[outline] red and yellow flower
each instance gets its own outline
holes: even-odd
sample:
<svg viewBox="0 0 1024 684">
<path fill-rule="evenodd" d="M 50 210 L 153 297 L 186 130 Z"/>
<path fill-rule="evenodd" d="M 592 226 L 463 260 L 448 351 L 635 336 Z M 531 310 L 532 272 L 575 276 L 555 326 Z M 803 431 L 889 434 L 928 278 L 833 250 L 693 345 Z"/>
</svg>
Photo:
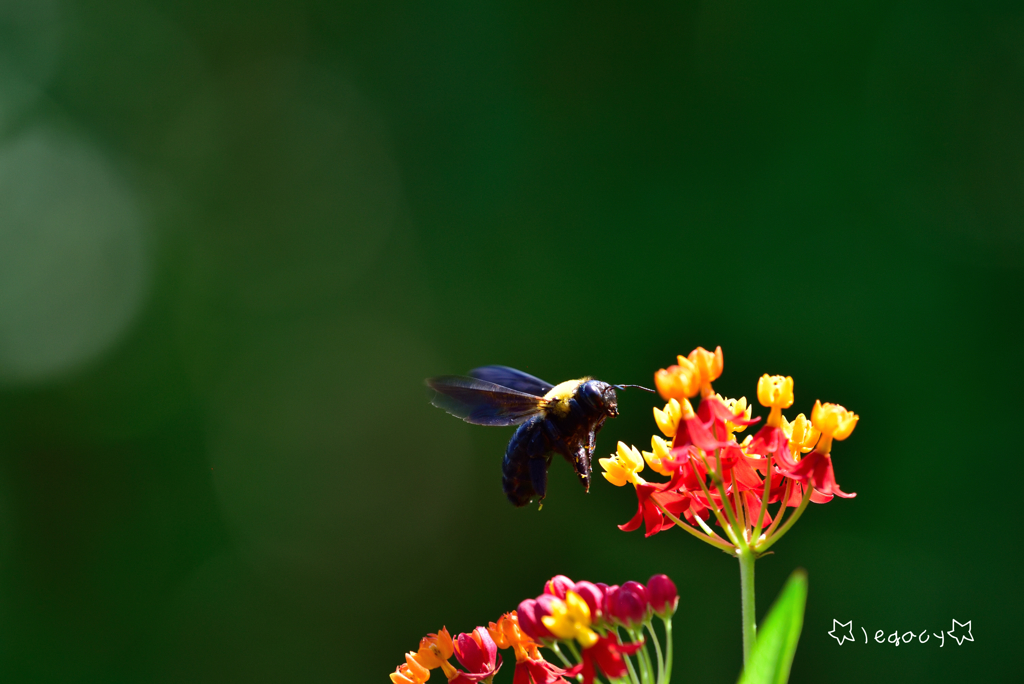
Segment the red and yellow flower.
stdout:
<svg viewBox="0 0 1024 684">
<path fill-rule="evenodd" d="M 730 399 L 714 393 L 711 383 L 720 377 L 724 363 L 720 346 L 713 353 L 699 347 L 673 365 L 655 372 L 655 385 L 667 405 L 654 409 L 655 423 L 663 436 L 653 435 L 651 452 L 641 452 L 621 441 L 614 456 L 599 460 L 607 480 L 616 486 L 633 485 L 638 496 L 638 513 L 620 528 L 629 532 L 644 524 L 648 536 L 678 525 L 704 540 L 735 555 L 743 547 L 760 554 L 792 525 L 780 525 L 787 508 L 795 508 L 790 520 L 800 517 L 807 502 L 824 503 L 836 496 L 851 497 L 836 485 L 830 452 L 832 441 L 848 438 L 859 416 L 835 404 L 815 403 L 810 420 L 801 412 L 790 422 L 782 413 L 795 403 L 794 382 L 790 376 L 764 374 L 757 382 L 757 402 L 770 410 L 764 426 L 755 434 L 738 443 L 736 435 L 757 422 L 745 398 Z M 657 474 L 670 479 L 664 482 L 649 482 L 638 475 L 646 464 Z M 706 523 L 713 517 L 721 533 L 713 531 Z M 696 410 L 690 400 L 700 395 Z"/>
</svg>

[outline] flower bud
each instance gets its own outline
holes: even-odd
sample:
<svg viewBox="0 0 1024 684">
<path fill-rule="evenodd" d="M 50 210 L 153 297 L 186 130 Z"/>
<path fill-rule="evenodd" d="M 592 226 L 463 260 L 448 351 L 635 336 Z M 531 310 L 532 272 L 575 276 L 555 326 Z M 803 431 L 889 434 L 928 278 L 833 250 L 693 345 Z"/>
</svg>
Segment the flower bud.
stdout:
<svg viewBox="0 0 1024 684">
<path fill-rule="evenodd" d="M 571 579 L 564 575 L 556 575 L 545 584 L 544 593 L 564 600 L 567 592 L 573 590 L 574 583 Z"/>
<path fill-rule="evenodd" d="M 613 620 L 626 627 L 631 628 L 641 625 L 648 617 L 648 596 L 647 591 L 643 584 L 634 581 L 630 581 L 623 584 L 614 594 L 609 596 L 607 606 L 610 616 Z"/>
<path fill-rule="evenodd" d="M 604 592 L 600 586 L 587 581 L 582 581 L 577 583 L 572 590 L 582 598 L 588 605 L 592 618 L 595 622 L 603 616 Z"/>
<path fill-rule="evenodd" d="M 459 663 L 474 673 L 490 672 L 494 671 L 497 651 L 497 647 L 486 628 L 478 627 L 470 634 L 463 633 L 458 635 L 454 644 L 454 654 Z"/>
<path fill-rule="evenodd" d="M 536 599 L 528 599 L 521 602 L 517 609 L 518 623 L 522 632 L 535 640 L 544 639 L 553 639 L 554 637 L 548 629 L 542 624 L 542 618 L 551 614 L 550 602 L 559 599 L 547 594 L 543 594 Z"/>
<path fill-rule="evenodd" d="M 676 587 L 670 578 L 662 573 L 651 577 L 646 586 L 648 593 L 649 605 L 656 614 L 663 618 L 670 617 L 676 610 L 679 598 Z"/>
<path fill-rule="evenodd" d="M 620 589 L 619 585 L 604 586 L 604 594 L 603 613 L 607 621 L 611 619 L 611 607 L 614 601 L 614 597 Z"/>
</svg>

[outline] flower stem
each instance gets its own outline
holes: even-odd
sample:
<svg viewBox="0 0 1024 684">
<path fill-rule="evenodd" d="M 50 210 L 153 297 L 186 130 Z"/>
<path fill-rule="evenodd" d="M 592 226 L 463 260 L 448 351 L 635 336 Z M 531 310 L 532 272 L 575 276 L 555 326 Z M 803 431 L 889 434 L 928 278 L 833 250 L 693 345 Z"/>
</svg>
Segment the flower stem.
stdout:
<svg viewBox="0 0 1024 684">
<path fill-rule="evenodd" d="M 791 493 L 793 480 L 787 480 L 781 503 L 771 524 L 764 534 L 765 540 L 770 539 L 784 516 Z"/>
<path fill-rule="evenodd" d="M 767 472 L 764 484 L 764 490 L 759 515 L 751 540 L 752 543 L 757 543 L 761 533 L 770 495 L 772 479 L 772 465 L 771 454 L 767 457 Z"/>
<path fill-rule="evenodd" d="M 669 512 L 665 507 L 652 497 L 652 499 L 661 512 L 679 527 L 701 540 L 732 555 L 734 553 L 731 545 L 722 540 L 703 535 L 698 532 L 690 526 Z"/>
<path fill-rule="evenodd" d="M 754 575 L 755 553 L 748 548 L 740 548 L 738 552 L 740 567 L 743 645 L 744 665 L 747 665 L 756 637 L 756 612 Z"/>
<path fill-rule="evenodd" d="M 652 620 L 648 620 L 646 626 L 651 636 L 651 639 L 654 644 L 658 666 L 657 684 L 664 684 L 665 678 L 665 664 L 662 649 L 659 641 L 654 629 Z"/>
<path fill-rule="evenodd" d="M 647 674 L 647 681 L 651 684 L 655 684 L 655 672 L 646 641 L 643 636 L 643 628 L 641 625 L 637 631 L 637 639 L 644 641 L 644 644 L 640 652 L 644 661 Z"/>
<path fill-rule="evenodd" d="M 671 617 L 663 619 L 665 630 L 666 647 L 665 658 L 665 684 L 670 681 L 672 671 L 673 649 L 672 626 Z"/>
<path fill-rule="evenodd" d="M 635 654 L 640 676 L 640 680 L 643 684 L 647 684 L 651 683 L 651 678 L 649 666 L 650 664 L 646 656 L 646 645 Z M 631 641 L 635 643 L 641 640 L 643 636 L 638 636 L 636 630 L 627 627 L 626 631 Z"/>
<path fill-rule="evenodd" d="M 807 482 L 802 500 L 798 508 L 793 512 L 785 523 L 771 536 L 765 541 L 764 545 L 758 548 L 758 552 L 762 553 L 772 546 L 778 540 L 783 537 L 802 514 L 809 502 L 812 490 L 811 482 Z"/>
<path fill-rule="evenodd" d="M 625 661 L 630 676 L 630 680 L 635 684 L 640 684 L 640 680 L 637 674 L 631 659 L 629 656 L 623 656 L 623 660 Z M 618 628 L 616 628 L 612 631 L 621 643 L 621 636 L 619 635 Z"/>
<path fill-rule="evenodd" d="M 729 526 L 727 530 L 731 539 L 737 547 L 742 548 L 747 546 L 746 541 L 743 536 L 743 528 L 741 528 L 734 513 L 725 489 L 724 481 L 719 477 L 715 479 L 715 484 L 720 494 L 724 510 L 729 522 Z"/>
<path fill-rule="evenodd" d="M 567 659 L 558 646 L 557 642 L 550 644 L 550 649 L 554 652 L 565 666 L 566 668 L 570 668 L 574 665 Z"/>
</svg>

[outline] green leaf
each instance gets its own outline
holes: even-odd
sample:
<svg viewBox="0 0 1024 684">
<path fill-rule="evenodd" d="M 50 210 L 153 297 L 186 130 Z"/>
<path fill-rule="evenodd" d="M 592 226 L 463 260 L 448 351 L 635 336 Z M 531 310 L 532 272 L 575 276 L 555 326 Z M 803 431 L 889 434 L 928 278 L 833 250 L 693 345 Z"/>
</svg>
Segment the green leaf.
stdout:
<svg viewBox="0 0 1024 684">
<path fill-rule="evenodd" d="M 807 591 L 807 576 L 804 570 L 798 569 L 790 577 L 762 625 L 758 628 L 757 637 L 748 662 L 738 684 L 786 684 L 802 627 Z"/>
</svg>

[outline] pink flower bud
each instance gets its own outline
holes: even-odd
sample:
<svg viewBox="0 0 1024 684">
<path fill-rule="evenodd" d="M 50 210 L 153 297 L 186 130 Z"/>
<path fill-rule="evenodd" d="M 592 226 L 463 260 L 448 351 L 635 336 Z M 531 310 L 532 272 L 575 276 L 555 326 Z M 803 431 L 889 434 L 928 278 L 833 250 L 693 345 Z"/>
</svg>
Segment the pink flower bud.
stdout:
<svg viewBox="0 0 1024 684">
<path fill-rule="evenodd" d="M 560 599 L 564 600 L 567 592 L 573 590 L 574 586 L 574 582 L 566 576 L 562 575 L 556 575 L 545 584 L 544 591 L 545 594 L 552 595 Z"/>
<path fill-rule="evenodd" d="M 541 618 L 551 614 L 550 603 L 555 597 L 543 593 L 538 599 L 527 599 L 520 603 L 517 610 L 518 622 L 521 630 L 528 636 L 534 639 L 551 639 L 555 638 L 543 624 Z"/>
<path fill-rule="evenodd" d="M 611 618 L 622 625 L 631 628 L 641 625 L 648 618 L 648 597 L 646 588 L 641 583 L 630 581 L 623 584 L 610 598 L 607 605 Z"/>
<path fill-rule="evenodd" d="M 651 577 L 647 585 L 648 596 L 651 607 L 656 614 L 663 618 L 669 617 L 676 611 L 679 599 L 677 588 L 669 577 L 663 574 L 659 574 Z"/>
<path fill-rule="evenodd" d="M 595 622 L 603 615 L 604 593 L 600 586 L 586 581 L 582 581 L 575 584 L 573 591 L 585 600 L 590 610 L 592 619 Z"/>
<path fill-rule="evenodd" d="M 485 627 L 478 627 L 470 634 L 459 634 L 454 643 L 454 653 L 458 661 L 472 673 L 477 674 L 492 673 L 496 671 L 497 646 Z"/>
<path fill-rule="evenodd" d="M 611 607 L 614 601 L 614 597 L 620 589 L 619 585 L 612 585 L 610 586 L 606 586 L 604 590 L 604 595 L 603 614 L 606 619 L 610 619 L 612 614 Z"/>
</svg>

